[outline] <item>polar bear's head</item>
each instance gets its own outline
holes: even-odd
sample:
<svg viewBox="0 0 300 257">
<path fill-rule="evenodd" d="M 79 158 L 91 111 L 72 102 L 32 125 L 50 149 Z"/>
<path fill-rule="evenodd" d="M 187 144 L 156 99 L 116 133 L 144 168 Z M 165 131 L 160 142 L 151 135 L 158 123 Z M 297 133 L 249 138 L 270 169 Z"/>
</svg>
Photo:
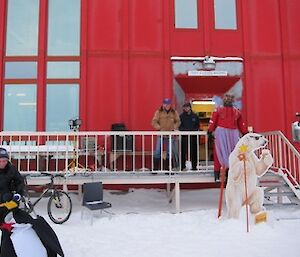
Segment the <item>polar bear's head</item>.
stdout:
<svg viewBox="0 0 300 257">
<path fill-rule="evenodd" d="M 265 147 L 267 145 L 268 141 L 265 137 L 259 134 L 255 133 L 249 133 L 245 135 L 238 141 L 237 147 L 240 147 L 241 145 L 245 145 L 248 147 L 248 151 L 253 151 L 257 149 Z"/>
</svg>

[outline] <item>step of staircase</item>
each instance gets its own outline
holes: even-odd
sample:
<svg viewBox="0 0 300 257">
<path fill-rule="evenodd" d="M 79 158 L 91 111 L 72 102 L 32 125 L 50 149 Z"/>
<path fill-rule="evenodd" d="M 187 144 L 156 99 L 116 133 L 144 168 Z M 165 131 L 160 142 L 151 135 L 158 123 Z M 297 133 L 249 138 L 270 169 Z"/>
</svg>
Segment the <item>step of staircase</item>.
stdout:
<svg viewBox="0 0 300 257">
<path fill-rule="evenodd" d="M 299 204 L 291 203 L 265 203 L 264 201 L 264 206 L 265 206 L 267 210 L 272 209 L 279 208 L 277 209 L 283 208 L 281 209 L 288 208 L 299 208 Z"/>
<path fill-rule="evenodd" d="M 295 194 L 291 191 L 289 192 L 268 192 L 263 195 L 266 197 L 270 197 L 285 196 L 294 196 Z"/>
</svg>

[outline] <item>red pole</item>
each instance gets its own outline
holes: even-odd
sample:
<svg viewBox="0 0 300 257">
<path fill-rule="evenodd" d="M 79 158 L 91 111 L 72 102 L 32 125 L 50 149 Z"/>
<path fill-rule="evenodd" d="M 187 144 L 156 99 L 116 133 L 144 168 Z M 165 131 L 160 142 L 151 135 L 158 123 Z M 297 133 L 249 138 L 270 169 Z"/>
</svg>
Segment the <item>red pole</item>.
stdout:
<svg viewBox="0 0 300 257">
<path fill-rule="evenodd" d="M 221 175 L 220 192 L 219 197 L 218 214 L 218 218 L 220 218 L 222 214 L 222 210 L 223 198 L 224 191 L 225 177 L 225 172 L 226 170 L 222 165 L 220 169 Z"/>
</svg>

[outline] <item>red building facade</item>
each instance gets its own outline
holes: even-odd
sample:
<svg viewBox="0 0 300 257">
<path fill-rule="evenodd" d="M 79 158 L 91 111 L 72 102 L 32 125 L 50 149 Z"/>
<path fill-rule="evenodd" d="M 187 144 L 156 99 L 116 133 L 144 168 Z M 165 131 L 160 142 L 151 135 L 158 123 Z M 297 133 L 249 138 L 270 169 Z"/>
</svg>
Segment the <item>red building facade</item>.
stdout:
<svg viewBox="0 0 300 257">
<path fill-rule="evenodd" d="M 34 85 L 33 104 L 33 129 L 38 131 L 53 130 L 57 127 L 47 124 L 48 115 L 51 121 L 65 111 L 53 111 L 53 100 L 61 107 L 65 94 L 74 93 L 77 113 L 83 121 L 81 130 L 110 130 L 111 124 L 122 122 L 131 130 L 151 130 L 150 122 L 154 112 L 160 105 L 164 97 L 172 97 L 175 102 L 205 96 L 222 95 L 229 88 L 221 88 L 222 83 L 229 83 L 229 80 L 214 81 L 214 77 L 196 80 L 187 77 L 184 83 L 177 76 L 173 63 L 179 60 L 171 57 L 188 57 L 197 64 L 197 57 L 213 56 L 222 58 L 230 56 L 235 58 L 242 66 L 242 71 L 238 76 L 242 84 L 241 99 L 246 123 L 257 131 L 281 130 L 291 138 L 291 124 L 295 119 L 295 113 L 300 111 L 300 40 L 299 26 L 300 22 L 300 1 L 296 0 L 234 0 L 235 25 L 231 28 L 218 28 L 217 23 L 217 0 L 188 0 L 189 7 L 194 6 L 193 14 L 196 18 L 190 27 L 181 26 L 176 13 L 182 1 L 168 0 L 78 0 L 78 8 L 73 7 L 74 12 L 79 9 L 77 20 L 63 20 L 61 24 L 53 22 L 56 12 L 67 17 L 73 17 L 67 5 L 73 1 L 41 0 L 33 1 L 37 10 L 37 36 L 36 50 L 27 54 L 8 52 L 9 37 L 16 38 L 11 27 L 10 22 L 16 18 L 11 15 L 16 0 L 0 0 L 0 85 L 1 113 L 0 126 L 2 130 L 7 130 L 10 116 L 15 114 L 11 111 L 14 101 L 6 100 L 14 91 L 7 93 L 10 86 Z M 52 29 L 56 33 L 61 27 L 72 28 L 73 24 L 79 28 L 78 50 L 62 52 L 51 51 Z M 11 76 L 7 73 L 8 68 L 18 62 L 36 64 L 36 74 L 31 77 Z M 53 77 L 49 72 L 52 64 L 63 71 L 65 63 L 80 67 L 79 75 Z M 177 82 L 181 88 L 184 96 L 179 96 L 174 87 Z M 60 91 L 50 91 L 59 84 L 68 87 Z M 46 101 L 52 93 L 52 104 Z M 69 101 L 73 104 L 73 94 Z M 13 130 L 25 130 L 17 127 Z"/>
</svg>

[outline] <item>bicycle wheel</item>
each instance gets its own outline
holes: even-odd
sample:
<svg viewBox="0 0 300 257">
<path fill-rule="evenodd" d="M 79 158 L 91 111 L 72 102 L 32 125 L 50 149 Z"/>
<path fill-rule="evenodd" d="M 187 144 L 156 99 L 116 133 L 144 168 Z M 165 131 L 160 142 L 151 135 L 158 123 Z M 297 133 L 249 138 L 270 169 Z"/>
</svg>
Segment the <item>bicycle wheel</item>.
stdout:
<svg viewBox="0 0 300 257">
<path fill-rule="evenodd" d="M 50 197 L 48 203 L 47 209 L 49 217 L 53 222 L 57 224 L 61 224 L 67 221 L 69 218 L 71 214 L 72 208 L 72 204 L 70 196 L 65 192 L 63 191 L 56 190 Z"/>
</svg>

